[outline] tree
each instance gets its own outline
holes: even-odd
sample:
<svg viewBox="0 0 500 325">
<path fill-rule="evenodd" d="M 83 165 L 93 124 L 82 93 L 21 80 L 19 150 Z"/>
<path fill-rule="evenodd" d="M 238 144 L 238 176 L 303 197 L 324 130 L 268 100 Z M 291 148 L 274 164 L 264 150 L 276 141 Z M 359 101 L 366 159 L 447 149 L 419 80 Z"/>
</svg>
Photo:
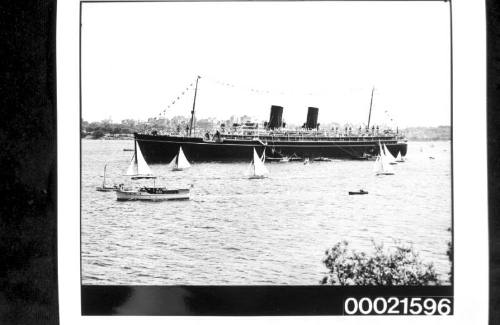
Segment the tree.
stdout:
<svg viewBox="0 0 500 325">
<path fill-rule="evenodd" d="M 94 139 L 98 139 L 104 136 L 105 135 L 104 132 L 101 131 L 101 130 L 97 130 L 93 132 L 92 131 L 92 136 Z"/>
<path fill-rule="evenodd" d="M 424 264 L 411 246 L 397 246 L 393 250 L 385 251 L 382 245 L 378 245 L 374 242 L 374 255 L 369 255 L 363 252 L 358 252 L 352 249 L 348 249 L 348 241 L 343 241 L 338 243 L 326 251 L 323 262 L 329 271 L 329 274 L 323 278 L 320 284 L 344 285 L 437 285 L 441 283 L 435 270 L 432 264 Z"/>
<path fill-rule="evenodd" d="M 451 240 L 447 242 L 447 249 L 446 253 L 451 265 L 453 266 L 454 255 L 454 251 L 453 246 Z M 451 267 L 450 270 L 448 273 L 450 280 L 451 283 L 453 283 L 453 270 Z M 451 232 L 451 227 L 446 230 L 450 232 Z"/>
</svg>

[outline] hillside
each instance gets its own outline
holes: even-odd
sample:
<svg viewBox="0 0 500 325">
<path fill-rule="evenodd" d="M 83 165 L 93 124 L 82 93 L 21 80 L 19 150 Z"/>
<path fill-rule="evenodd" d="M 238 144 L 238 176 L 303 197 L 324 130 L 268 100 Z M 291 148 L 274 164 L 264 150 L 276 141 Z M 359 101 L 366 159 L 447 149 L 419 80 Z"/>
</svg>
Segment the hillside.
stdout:
<svg viewBox="0 0 500 325">
<path fill-rule="evenodd" d="M 408 140 L 415 141 L 426 141 L 447 140 L 451 140 L 451 126 L 439 126 L 437 127 L 410 127 L 403 130 L 404 133 Z"/>
</svg>

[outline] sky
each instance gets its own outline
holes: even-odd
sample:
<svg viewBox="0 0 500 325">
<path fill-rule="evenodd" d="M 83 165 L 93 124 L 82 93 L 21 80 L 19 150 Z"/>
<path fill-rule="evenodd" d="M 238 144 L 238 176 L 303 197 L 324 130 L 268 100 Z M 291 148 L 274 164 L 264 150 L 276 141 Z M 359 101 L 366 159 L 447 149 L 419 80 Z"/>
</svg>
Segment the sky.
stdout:
<svg viewBox="0 0 500 325">
<path fill-rule="evenodd" d="M 298 124 L 305 122 L 308 106 L 319 107 L 319 122 L 325 124 L 330 122 L 360 124 L 367 123 L 371 92 L 374 87 L 372 123 L 404 127 L 450 125 L 450 73 L 449 4 L 445 2 L 341 2 L 300 2 L 207 2 L 82 3 L 82 118 L 90 122 L 111 118 L 115 123 L 128 118 L 144 120 L 150 117 L 189 116 L 193 104 L 194 82 L 200 76 L 196 105 L 196 118 L 214 117 L 223 120 L 232 116 L 250 115 L 257 120 L 268 120 L 271 105 L 284 106 L 283 118 L 287 123 Z"/>
</svg>

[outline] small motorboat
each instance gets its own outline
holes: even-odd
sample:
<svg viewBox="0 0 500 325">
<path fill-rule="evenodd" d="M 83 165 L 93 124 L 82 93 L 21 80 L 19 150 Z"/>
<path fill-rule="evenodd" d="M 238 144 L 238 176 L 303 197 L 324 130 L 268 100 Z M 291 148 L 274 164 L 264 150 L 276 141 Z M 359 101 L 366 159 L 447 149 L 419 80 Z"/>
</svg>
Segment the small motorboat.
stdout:
<svg viewBox="0 0 500 325">
<path fill-rule="evenodd" d="M 288 157 L 283 157 L 278 161 L 281 163 L 285 163 L 290 161 L 290 158 Z"/>
<path fill-rule="evenodd" d="M 305 164 L 303 165 L 308 165 L 310 162 L 309 158 L 305 158 L 303 163 Z"/>
<path fill-rule="evenodd" d="M 134 151 L 134 149 L 132 148 L 124 148 L 123 151 Z"/>
<path fill-rule="evenodd" d="M 138 189 L 128 189 L 121 187 L 116 190 L 117 198 L 118 201 L 132 201 L 136 200 L 147 201 L 155 201 L 178 200 L 189 200 L 190 189 L 168 189 L 164 187 L 142 187 Z"/>
<path fill-rule="evenodd" d="M 350 196 L 351 195 L 363 195 L 368 194 L 368 192 L 362 189 L 358 190 L 360 191 L 350 191 L 348 192 Z"/>
<path fill-rule="evenodd" d="M 317 157 L 312 160 L 316 161 L 333 161 L 329 158 L 325 157 Z"/>
<path fill-rule="evenodd" d="M 140 149 L 135 141 L 135 151 L 128 169 L 127 170 L 126 175 L 131 177 L 132 180 L 147 179 L 153 179 L 153 187 L 128 188 L 124 187 L 122 183 L 115 191 L 118 201 L 156 201 L 179 200 L 189 200 L 190 196 L 190 188 L 172 189 L 168 189 L 165 187 L 158 187 L 155 182 L 156 176 L 153 175 L 152 171 L 145 160 Z"/>
<path fill-rule="evenodd" d="M 375 160 L 376 158 L 376 157 L 371 155 L 371 154 L 366 153 L 362 153 L 364 154 L 360 156 L 354 156 L 350 158 L 353 160 Z"/>
</svg>

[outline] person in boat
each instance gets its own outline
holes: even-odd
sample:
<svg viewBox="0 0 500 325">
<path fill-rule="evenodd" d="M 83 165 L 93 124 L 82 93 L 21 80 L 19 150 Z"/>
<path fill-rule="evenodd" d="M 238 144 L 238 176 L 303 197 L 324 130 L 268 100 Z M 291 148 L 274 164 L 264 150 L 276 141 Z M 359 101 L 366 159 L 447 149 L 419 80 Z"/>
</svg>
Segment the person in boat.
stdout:
<svg viewBox="0 0 500 325">
<path fill-rule="evenodd" d="M 218 129 L 213 137 L 213 140 L 216 142 L 221 142 L 221 133 L 219 131 Z"/>
</svg>

